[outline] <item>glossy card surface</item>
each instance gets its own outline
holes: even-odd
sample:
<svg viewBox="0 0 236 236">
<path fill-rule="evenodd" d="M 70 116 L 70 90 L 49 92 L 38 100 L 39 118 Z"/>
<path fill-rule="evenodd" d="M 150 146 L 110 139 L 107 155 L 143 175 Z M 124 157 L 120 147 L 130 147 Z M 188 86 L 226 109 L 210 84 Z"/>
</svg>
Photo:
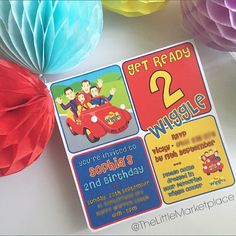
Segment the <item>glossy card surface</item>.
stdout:
<svg viewBox="0 0 236 236">
<path fill-rule="evenodd" d="M 94 231 L 147 212 L 164 208 L 170 205 L 178 204 L 190 198 L 196 198 L 213 191 L 219 191 L 234 184 L 234 176 L 231 169 L 230 160 L 224 141 L 216 113 L 209 91 L 201 64 L 194 42 L 188 41 L 174 45 L 130 59 L 78 76 L 53 83 L 48 85 L 54 101 L 57 120 L 68 158 L 89 228 Z"/>
</svg>

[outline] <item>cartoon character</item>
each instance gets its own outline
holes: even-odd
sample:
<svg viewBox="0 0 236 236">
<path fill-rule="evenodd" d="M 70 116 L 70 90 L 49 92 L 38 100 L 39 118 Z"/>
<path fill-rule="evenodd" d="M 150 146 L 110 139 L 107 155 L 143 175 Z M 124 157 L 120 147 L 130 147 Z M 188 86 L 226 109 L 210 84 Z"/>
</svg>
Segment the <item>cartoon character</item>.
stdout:
<svg viewBox="0 0 236 236">
<path fill-rule="evenodd" d="M 215 151 L 214 155 L 212 150 L 210 150 L 208 156 L 208 152 L 205 152 L 205 154 L 201 156 L 202 163 L 203 167 L 203 172 L 209 175 L 218 171 L 221 172 L 224 166 L 220 159 L 216 154 L 218 155 L 218 151 Z"/>
<path fill-rule="evenodd" d="M 200 158 L 202 162 L 206 163 L 207 157 L 204 155 L 203 154 Z"/>
<path fill-rule="evenodd" d="M 67 125 L 70 129 L 71 133 L 74 135 L 86 135 L 87 139 L 92 143 L 99 141 L 101 137 L 102 137 L 108 133 L 113 134 L 120 133 L 127 129 L 129 123 L 132 118 L 129 112 L 125 110 L 125 106 L 126 105 L 122 104 L 120 109 L 110 104 L 108 98 L 102 96 L 102 100 L 105 100 L 105 104 L 99 106 L 91 107 L 88 109 L 82 109 L 79 117 L 80 123 L 75 122 L 74 118 L 67 117 L 66 121 Z M 80 102 L 86 99 L 81 95 L 79 95 Z"/>
<path fill-rule="evenodd" d="M 66 104 L 63 104 L 63 102 L 61 98 L 56 98 L 56 102 L 60 105 L 63 110 L 67 110 L 70 109 L 73 114 L 76 120 L 77 117 L 78 119 L 77 108 L 77 103 L 75 94 L 74 90 L 70 87 L 68 87 L 64 89 L 64 93 L 65 95 L 69 100 L 70 101 Z"/>
<path fill-rule="evenodd" d="M 205 152 L 204 155 L 206 159 L 206 163 L 207 162 L 211 161 L 209 159 L 209 153 L 207 152 Z"/>
<path fill-rule="evenodd" d="M 78 109 L 77 113 L 79 117 L 81 113 L 81 112 L 85 110 L 87 110 L 93 107 L 94 107 L 90 102 L 86 102 L 85 96 L 84 92 L 79 92 L 77 93 L 76 94 L 76 100 L 78 105 Z"/>
<path fill-rule="evenodd" d="M 215 150 L 214 155 L 216 159 L 216 160 L 221 161 L 221 159 L 217 150 L 216 152 Z"/>
<path fill-rule="evenodd" d="M 111 101 L 111 100 L 114 95 L 116 91 L 116 89 L 115 88 L 111 88 L 110 93 L 110 94 L 106 99 L 104 96 L 100 96 L 100 92 L 97 86 L 94 86 L 90 88 L 90 92 L 92 99 L 91 97 L 91 102 L 94 106 L 95 105 L 99 106 L 105 104 L 107 100 L 110 101 Z"/>
<path fill-rule="evenodd" d="M 208 157 L 210 161 L 212 161 L 216 158 L 215 157 L 213 150 L 211 150 L 213 149 L 209 150 L 209 156 Z"/>
<path fill-rule="evenodd" d="M 91 98 L 90 90 L 91 88 L 91 84 L 89 80 L 83 80 L 81 83 L 81 88 L 84 93 L 85 97 L 85 99 L 88 103 L 90 101 L 92 97 Z M 100 79 L 98 79 L 97 82 L 97 88 L 100 93 L 100 91 L 103 85 L 103 81 Z"/>
</svg>

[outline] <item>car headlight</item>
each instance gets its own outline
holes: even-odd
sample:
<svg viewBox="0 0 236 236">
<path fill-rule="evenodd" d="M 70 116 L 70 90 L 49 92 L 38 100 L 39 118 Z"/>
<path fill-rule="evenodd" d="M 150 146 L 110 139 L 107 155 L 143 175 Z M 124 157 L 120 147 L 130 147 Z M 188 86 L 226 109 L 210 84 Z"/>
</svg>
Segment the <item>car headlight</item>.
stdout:
<svg viewBox="0 0 236 236">
<path fill-rule="evenodd" d="M 206 166 L 204 166 L 203 169 L 206 170 L 209 168 Z"/>
<path fill-rule="evenodd" d="M 220 166 L 222 164 L 219 162 L 217 162 L 217 166 Z"/>
<path fill-rule="evenodd" d="M 126 107 L 125 104 L 121 104 L 120 107 L 122 110 L 125 110 Z"/>
<path fill-rule="evenodd" d="M 96 123 L 98 120 L 97 116 L 95 115 L 91 117 L 91 122 Z"/>
</svg>

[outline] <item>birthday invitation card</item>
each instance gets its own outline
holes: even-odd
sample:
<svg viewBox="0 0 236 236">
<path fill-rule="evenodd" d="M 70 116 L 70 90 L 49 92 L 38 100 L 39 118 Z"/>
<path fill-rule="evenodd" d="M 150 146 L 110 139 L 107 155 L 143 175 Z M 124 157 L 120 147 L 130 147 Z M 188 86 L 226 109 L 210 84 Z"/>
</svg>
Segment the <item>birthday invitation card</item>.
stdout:
<svg viewBox="0 0 236 236">
<path fill-rule="evenodd" d="M 88 73 L 49 84 L 50 91 L 54 102 L 57 120 L 68 158 L 89 228 L 93 230 L 97 230 L 135 216 L 175 204 L 181 204 L 182 201 L 225 188 L 234 185 L 234 176 L 231 169 L 230 161 L 219 124 L 196 48 L 192 40 L 171 46 L 111 65 Z"/>
</svg>

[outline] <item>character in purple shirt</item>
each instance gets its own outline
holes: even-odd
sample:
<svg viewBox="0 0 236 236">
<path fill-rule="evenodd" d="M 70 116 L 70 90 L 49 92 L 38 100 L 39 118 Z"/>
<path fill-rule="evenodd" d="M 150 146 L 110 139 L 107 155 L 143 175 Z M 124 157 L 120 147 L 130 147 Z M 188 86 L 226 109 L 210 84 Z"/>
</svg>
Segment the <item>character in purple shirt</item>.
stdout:
<svg viewBox="0 0 236 236">
<path fill-rule="evenodd" d="M 56 102 L 61 106 L 63 110 L 66 110 L 70 108 L 70 109 L 74 115 L 75 119 L 79 118 L 78 117 L 77 108 L 78 105 L 76 99 L 75 93 L 71 87 L 68 87 L 64 89 L 64 93 L 65 95 L 69 100 L 70 101 L 66 104 L 63 104 L 62 99 L 60 98 L 56 98 Z"/>
</svg>

